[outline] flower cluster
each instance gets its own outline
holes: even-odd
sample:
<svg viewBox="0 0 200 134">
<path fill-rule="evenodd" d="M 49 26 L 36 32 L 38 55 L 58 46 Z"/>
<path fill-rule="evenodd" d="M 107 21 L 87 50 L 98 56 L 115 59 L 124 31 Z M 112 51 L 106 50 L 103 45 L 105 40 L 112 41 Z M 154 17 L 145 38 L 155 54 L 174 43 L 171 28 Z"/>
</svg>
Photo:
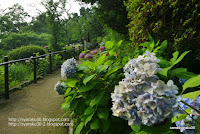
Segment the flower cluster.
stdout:
<svg viewBox="0 0 200 134">
<path fill-rule="evenodd" d="M 178 104 L 181 100 L 181 96 L 175 96 L 178 92 L 178 87 L 174 84 L 172 80 L 169 80 L 166 84 L 156 76 L 156 73 L 162 69 L 158 66 L 159 59 L 155 55 L 155 54 L 148 51 L 144 55 L 140 55 L 137 59 L 132 59 L 125 65 L 124 70 L 125 78 L 121 81 L 115 87 L 114 93 L 110 94 L 113 102 L 112 110 L 114 116 L 120 117 L 127 120 L 129 125 L 141 125 L 141 124 L 149 126 L 163 121 L 170 116 L 177 115 L 179 111 Z"/>
<path fill-rule="evenodd" d="M 193 114 L 186 115 L 188 116 L 186 118 L 179 121 L 175 122 L 176 126 L 181 128 L 180 131 L 180 132 L 187 133 L 195 133 L 195 130 L 191 129 L 184 129 L 184 127 L 188 127 L 195 126 L 195 121 L 192 119 L 197 119 L 197 116 L 195 115 L 200 115 L 197 112 L 192 109 L 191 110 L 191 111 Z M 192 99 L 187 98 L 183 98 L 182 101 L 186 102 L 189 105 L 196 108 L 198 110 L 200 110 L 200 96 L 198 96 L 195 100 L 194 102 Z M 179 104 L 180 108 L 178 109 L 182 110 L 185 110 L 189 108 L 188 106 L 181 102 Z"/>
<path fill-rule="evenodd" d="M 62 77 L 67 79 L 68 78 L 74 77 L 76 73 L 76 66 L 77 68 L 76 60 L 73 58 L 66 60 L 61 66 L 61 75 Z"/>
<path fill-rule="evenodd" d="M 90 54 L 86 54 L 85 58 L 87 59 L 92 58 L 92 55 Z"/>
<path fill-rule="evenodd" d="M 105 47 L 106 46 L 103 46 L 99 48 L 100 52 L 100 53 L 104 51 Z"/>
<path fill-rule="evenodd" d="M 95 50 L 90 52 L 93 54 L 97 53 L 97 51 Z"/>
<path fill-rule="evenodd" d="M 86 53 L 80 53 L 79 58 L 80 59 L 84 58 L 85 54 Z"/>
<path fill-rule="evenodd" d="M 65 93 L 65 89 L 64 88 L 63 83 L 62 83 L 59 81 L 58 81 L 54 88 L 54 90 L 58 93 L 56 94 L 63 95 Z"/>
</svg>

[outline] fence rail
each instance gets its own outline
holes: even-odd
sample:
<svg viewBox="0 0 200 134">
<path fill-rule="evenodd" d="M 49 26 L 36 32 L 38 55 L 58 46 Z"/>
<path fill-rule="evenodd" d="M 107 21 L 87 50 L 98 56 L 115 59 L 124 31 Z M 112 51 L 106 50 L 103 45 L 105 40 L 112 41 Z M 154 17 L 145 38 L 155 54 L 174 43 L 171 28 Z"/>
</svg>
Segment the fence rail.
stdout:
<svg viewBox="0 0 200 134">
<path fill-rule="evenodd" d="M 33 65 L 34 77 L 33 75 L 34 79 L 34 83 L 37 83 L 37 59 L 42 57 L 49 56 L 49 73 L 52 73 L 52 58 L 53 54 L 58 54 L 63 52 L 64 53 L 64 57 L 65 61 L 69 55 L 68 54 L 69 51 L 72 51 L 72 55 L 70 56 L 74 57 L 76 56 L 75 53 L 75 47 L 71 48 L 73 49 L 66 50 L 66 49 L 61 51 L 51 52 L 51 51 L 50 49 L 48 54 L 47 54 L 36 56 L 36 53 L 33 53 L 33 57 L 29 58 L 25 58 L 21 59 L 8 61 L 8 56 L 4 56 L 4 62 L 2 63 L 0 63 L 0 66 L 4 66 L 4 71 L 5 87 L 5 98 L 8 99 L 9 99 L 10 95 L 9 94 L 9 69 L 8 71 L 9 64 L 15 63 L 18 62 L 25 61 L 31 59 L 33 60 Z M 78 54 L 80 54 L 81 50 L 81 49 L 80 45 L 78 49 L 79 50 Z M 84 50 L 84 44 L 82 47 L 82 50 Z"/>
</svg>

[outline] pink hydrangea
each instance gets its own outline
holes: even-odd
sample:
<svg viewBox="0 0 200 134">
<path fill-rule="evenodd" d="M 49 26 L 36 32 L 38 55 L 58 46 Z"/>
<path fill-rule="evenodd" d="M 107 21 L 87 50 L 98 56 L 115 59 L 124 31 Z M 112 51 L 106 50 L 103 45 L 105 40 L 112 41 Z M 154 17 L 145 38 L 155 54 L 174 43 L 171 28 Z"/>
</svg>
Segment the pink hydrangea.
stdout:
<svg viewBox="0 0 200 134">
<path fill-rule="evenodd" d="M 44 48 L 48 48 L 47 44 L 45 47 L 44 45 Z"/>
<path fill-rule="evenodd" d="M 84 58 L 85 54 L 84 53 L 80 53 L 79 58 L 79 59 Z"/>
<path fill-rule="evenodd" d="M 91 50 L 87 50 L 87 53 L 91 52 L 89 51 Z"/>
<path fill-rule="evenodd" d="M 104 51 L 105 50 L 105 46 L 103 46 L 99 48 L 100 52 L 100 53 Z"/>
<path fill-rule="evenodd" d="M 95 50 L 90 52 L 93 54 L 97 53 L 97 51 Z"/>
<path fill-rule="evenodd" d="M 86 54 L 85 58 L 88 59 L 88 58 L 92 58 L 92 55 L 90 54 Z"/>
</svg>

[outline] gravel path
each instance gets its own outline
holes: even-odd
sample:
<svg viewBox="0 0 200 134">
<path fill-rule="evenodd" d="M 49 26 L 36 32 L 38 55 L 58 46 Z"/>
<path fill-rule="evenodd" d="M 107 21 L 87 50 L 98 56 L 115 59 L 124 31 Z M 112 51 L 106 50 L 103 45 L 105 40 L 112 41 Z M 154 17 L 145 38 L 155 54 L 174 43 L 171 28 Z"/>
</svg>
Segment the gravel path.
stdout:
<svg viewBox="0 0 200 134">
<path fill-rule="evenodd" d="M 61 126 L 57 127 L 49 126 L 44 126 L 39 124 L 37 124 L 41 126 L 19 126 L 13 127 L 15 126 L 9 126 L 8 123 L 11 122 L 7 120 L 10 118 L 42 118 L 40 119 L 47 118 L 61 118 L 64 113 L 64 111 L 60 108 L 62 103 L 64 102 L 64 98 L 63 97 L 58 95 L 54 90 L 54 86 L 61 77 L 60 74 L 60 69 L 57 70 L 52 73 L 54 74 L 50 74 L 44 77 L 44 78 L 37 81 L 37 84 L 32 84 L 19 90 L 14 92 L 15 93 L 11 93 L 10 98 L 9 100 L 1 99 L 0 102 L 0 134 L 64 134 L 68 133 L 68 127 Z"/>
</svg>

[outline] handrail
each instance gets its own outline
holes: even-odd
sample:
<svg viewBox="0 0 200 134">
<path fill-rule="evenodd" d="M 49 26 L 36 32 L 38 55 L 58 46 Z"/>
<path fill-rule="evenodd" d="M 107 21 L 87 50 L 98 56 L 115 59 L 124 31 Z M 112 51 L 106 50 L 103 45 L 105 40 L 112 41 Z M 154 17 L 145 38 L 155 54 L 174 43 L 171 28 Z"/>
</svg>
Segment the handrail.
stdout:
<svg viewBox="0 0 200 134">
<path fill-rule="evenodd" d="M 64 57 L 66 60 L 67 56 L 67 52 L 69 51 L 73 51 L 72 56 L 76 57 L 75 52 L 75 47 L 74 47 L 71 49 L 66 50 L 66 49 L 61 51 L 51 52 L 51 50 L 49 50 L 49 53 L 37 56 L 36 57 L 36 53 L 33 53 L 33 57 L 20 59 L 16 60 L 14 60 L 8 61 L 8 56 L 4 56 L 4 62 L 2 63 L 0 63 L 0 66 L 3 66 L 4 64 L 4 70 L 5 86 L 5 98 L 8 99 L 9 99 L 9 79 L 8 64 L 14 63 L 22 61 L 24 61 L 28 60 L 33 59 L 33 63 L 34 79 L 34 83 L 38 82 L 37 81 L 37 75 L 36 77 L 37 73 L 36 74 L 37 70 L 37 67 L 36 60 L 41 57 L 48 56 L 49 54 L 49 73 L 52 73 L 52 55 L 55 54 L 61 53 L 64 52 Z M 79 55 L 81 51 L 81 48 L 79 45 Z M 84 51 L 84 44 L 82 47 Z"/>
</svg>

